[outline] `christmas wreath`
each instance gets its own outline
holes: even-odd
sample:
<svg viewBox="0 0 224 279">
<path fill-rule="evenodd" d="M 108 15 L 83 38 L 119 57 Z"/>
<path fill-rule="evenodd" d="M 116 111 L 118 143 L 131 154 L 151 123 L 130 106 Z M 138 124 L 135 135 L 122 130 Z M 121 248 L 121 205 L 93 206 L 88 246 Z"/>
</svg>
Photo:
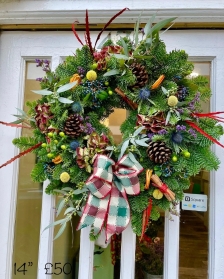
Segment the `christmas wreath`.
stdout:
<svg viewBox="0 0 224 279">
<path fill-rule="evenodd" d="M 66 58 L 64 62 L 57 67 L 55 71 L 51 71 L 48 60 L 37 60 L 37 64 L 46 72 L 46 76 L 40 80 L 41 90 L 33 91 L 42 97 L 36 101 L 27 103 L 29 110 L 26 115 L 22 110 L 16 122 L 0 124 L 33 129 L 33 136 L 14 138 L 13 142 L 22 152 L 1 166 L 2 167 L 31 151 L 37 155 L 37 162 L 31 174 L 33 180 L 39 182 L 50 180 L 46 190 L 47 194 L 64 194 L 57 208 L 58 215 L 65 207 L 65 218 L 52 224 L 62 226 L 56 237 L 62 233 L 68 221 L 76 214 L 81 215 L 78 229 L 91 226 L 91 238 L 96 238 L 104 226 L 108 240 L 111 235 L 121 233 L 131 220 L 133 231 L 139 236 L 143 235 L 149 220 L 158 220 L 161 210 L 168 210 L 175 213 L 175 204 L 182 199 L 184 190 L 189 188 L 191 176 L 198 174 L 202 170 L 217 170 L 220 161 L 210 148 L 212 142 L 223 146 L 218 140 L 223 133 L 223 126 L 216 124 L 222 120 L 219 112 L 202 114 L 200 102 L 209 100 L 211 94 L 207 79 L 201 76 L 192 78 L 193 64 L 188 61 L 188 55 L 182 50 L 174 50 L 168 53 L 165 44 L 159 37 L 159 31 L 176 18 L 167 19 L 152 25 L 154 17 L 149 20 L 144 28 L 140 30 L 140 18 L 137 20 L 133 35 L 122 37 L 116 42 L 112 41 L 108 35 L 99 48 L 96 47 L 103 31 L 114 19 L 127 9 L 123 9 L 112 18 L 100 32 L 94 45 L 91 41 L 88 18 L 88 12 L 86 12 L 86 21 L 85 44 L 80 39 L 73 24 L 74 34 L 82 46 L 75 54 Z M 113 112 L 114 108 L 123 108 L 129 111 L 128 117 L 121 126 L 122 142 L 116 146 L 109 128 L 101 122 Z"/>
</svg>

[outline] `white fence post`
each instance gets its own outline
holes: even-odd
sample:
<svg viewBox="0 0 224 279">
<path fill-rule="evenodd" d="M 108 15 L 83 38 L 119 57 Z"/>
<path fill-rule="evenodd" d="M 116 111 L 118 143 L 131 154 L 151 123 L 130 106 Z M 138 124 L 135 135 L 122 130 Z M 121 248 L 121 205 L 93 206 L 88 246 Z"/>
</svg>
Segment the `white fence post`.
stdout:
<svg viewBox="0 0 224 279">
<path fill-rule="evenodd" d="M 135 260 L 136 240 L 136 236 L 133 232 L 131 225 L 132 224 L 129 224 L 125 231 L 122 233 L 121 250 L 121 264 L 120 279 L 134 279 L 135 277 Z"/>
<path fill-rule="evenodd" d="M 90 241 L 89 237 L 90 229 L 91 231 L 91 226 L 88 226 L 88 227 L 81 229 L 80 238 L 80 247 L 79 262 L 79 266 L 78 279 L 92 279 L 93 277 L 93 259 L 94 247 L 95 243 L 94 241 Z"/>
</svg>

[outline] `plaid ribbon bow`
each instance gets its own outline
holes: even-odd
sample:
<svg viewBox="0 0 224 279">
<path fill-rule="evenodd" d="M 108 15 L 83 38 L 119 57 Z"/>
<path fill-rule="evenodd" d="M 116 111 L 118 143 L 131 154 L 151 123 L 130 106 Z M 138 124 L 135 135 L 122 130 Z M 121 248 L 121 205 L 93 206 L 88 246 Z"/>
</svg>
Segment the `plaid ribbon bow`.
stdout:
<svg viewBox="0 0 224 279">
<path fill-rule="evenodd" d="M 111 159 L 104 155 L 98 155 L 95 160 L 93 173 L 89 178 L 86 183 L 87 188 L 90 190 L 90 193 L 78 226 L 77 230 L 81 229 L 90 225 L 93 227 L 94 233 L 95 235 L 100 232 L 105 221 L 106 221 L 106 241 L 114 234 L 120 234 L 127 226 L 130 220 L 130 209 L 127 197 L 127 194 L 132 195 L 138 195 L 140 191 L 140 187 L 138 175 L 144 169 L 135 158 L 133 154 L 129 153 L 128 155 L 125 155 L 116 163 Z"/>
</svg>

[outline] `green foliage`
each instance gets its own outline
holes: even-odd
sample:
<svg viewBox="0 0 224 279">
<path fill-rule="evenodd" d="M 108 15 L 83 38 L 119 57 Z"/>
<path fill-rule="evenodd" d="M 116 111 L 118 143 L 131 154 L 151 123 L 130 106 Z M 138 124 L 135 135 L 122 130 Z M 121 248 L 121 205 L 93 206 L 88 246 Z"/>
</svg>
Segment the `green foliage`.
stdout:
<svg viewBox="0 0 224 279">
<path fill-rule="evenodd" d="M 45 90 L 45 95 L 40 95 L 39 101 L 27 102 L 28 110 L 25 121 L 30 124 L 34 135 L 13 140 L 13 143 L 23 151 L 39 143 L 43 145 L 33 151 L 37 157 L 37 162 L 31 174 L 32 179 L 37 182 L 42 182 L 47 178 L 51 181 L 46 190 L 48 194 L 62 193 L 64 196 L 60 205 L 59 212 L 64 206 L 70 208 L 64 219 L 60 220 L 52 225 L 61 224 L 57 237 L 64 231 L 67 222 L 71 220 L 73 214 L 77 214 L 85 204 L 88 195 L 85 184 L 91 175 L 97 154 L 104 154 L 117 162 L 120 155 L 130 152 L 141 165 L 144 170 L 138 175 L 141 191 L 139 195 L 128 197 L 131 213 L 131 221 L 134 232 L 138 235 L 142 234 L 143 212 L 147 207 L 150 199 L 152 200 L 151 220 L 158 220 L 161 211 L 168 210 L 172 211 L 173 203 L 168 200 L 164 194 L 160 200 L 153 197 L 155 186 L 150 180 L 148 190 L 144 190 L 147 181 L 148 170 L 157 175 L 175 194 L 175 202 L 179 202 L 182 198 L 184 190 L 188 189 L 190 177 L 198 173 L 203 169 L 208 170 L 217 170 L 220 162 L 216 155 L 211 150 L 212 140 L 207 138 L 206 134 L 217 140 L 223 135 L 223 129 L 217 120 L 206 117 L 195 116 L 201 109 L 201 100 L 207 101 L 211 94 L 208 80 L 204 77 L 189 78 L 189 74 L 193 71 L 193 64 L 189 62 L 187 53 L 183 50 L 175 50 L 167 52 L 165 43 L 159 39 L 159 30 L 174 19 L 167 19 L 154 25 L 149 20 L 140 39 L 139 32 L 140 16 L 135 26 L 133 40 L 128 36 L 122 38 L 115 44 L 108 38 L 103 45 L 112 47 L 91 51 L 87 44 L 76 50 L 75 55 L 68 56 L 63 63 L 58 66 L 55 71 L 47 71 L 45 79 L 41 83 L 41 88 Z M 129 112 L 128 116 L 121 126 L 122 141 L 119 145 L 115 145 L 110 129 L 100 122 L 113 112 L 115 108 L 126 108 Z M 148 146 L 150 141 L 165 143 L 166 148 L 151 150 Z M 70 84 L 70 78 L 76 74 L 77 84 Z M 67 181 L 62 182 L 61 174 L 66 172 Z M 97 238 L 96 231 L 94 227 L 90 237 Z M 68 117 L 72 114 L 76 114 L 78 119 L 72 120 Z M 157 156 L 164 159 L 152 159 Z M 171 149 L 171 156 L 167 148 Z"/>
<path fill-rule="evenodd" d="M 19 149 L 23 151 L 33 146 L 38 143 L 36 139 L 37 138 L 31 137 L 19 137 L 21 138 L 16 138 L 12 141 L 14 145 L 18 147 Z"/>
<path fill-rule="evenodd" d="M 36 164 L 32 170 L 31 175 L 32 180 L 35 182 L 42 182 L 46 180 L 47 178 L 46 174 L 45 173 L 44 166 L 42 162 L 40 162 Z"/>
</svg>

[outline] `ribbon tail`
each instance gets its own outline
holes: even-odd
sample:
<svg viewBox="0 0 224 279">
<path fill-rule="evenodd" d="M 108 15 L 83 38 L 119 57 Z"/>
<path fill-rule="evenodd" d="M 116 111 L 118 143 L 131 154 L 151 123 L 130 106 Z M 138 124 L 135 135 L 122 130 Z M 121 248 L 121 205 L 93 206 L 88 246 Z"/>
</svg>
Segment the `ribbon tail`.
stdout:
<svg viewBox="0 0 224 279">
<path fill-rule="evenodd" d="M 106 237 L 107 241 L 114 234 L 119 234 L 123 232 L 126 228 L 128 225 L 130 221 L 130 208 L 125 190 L 119 191 L 117 188 L 113 183 L 112 187 L 111 196 L 109 205 L 109 209 L 107 221 L 106 232 Z"/>
<path fill-rule="evenodd" d="M 105 220 L 108 209 L 109 199 L 110 195 L 107 196 L 102 199 L 100 199 L 96 197 L 90 193 L 86 204 L 83 211 L 77 230 L 84 228 L 88 226 L 92 226 L 94 235 L 97 235 L 101 230 Z"/>
<path fill-rule="evenodd" d="M 217 140 L 208 134 L 199 127 L 194 123 L 190 121 L 186 120 L 186 124 L 187 123 L 193 128 L 203 135 L 204 136 L 213 142 L 224 148 L 224 145 L 223 145 Z"/>
</svg>

